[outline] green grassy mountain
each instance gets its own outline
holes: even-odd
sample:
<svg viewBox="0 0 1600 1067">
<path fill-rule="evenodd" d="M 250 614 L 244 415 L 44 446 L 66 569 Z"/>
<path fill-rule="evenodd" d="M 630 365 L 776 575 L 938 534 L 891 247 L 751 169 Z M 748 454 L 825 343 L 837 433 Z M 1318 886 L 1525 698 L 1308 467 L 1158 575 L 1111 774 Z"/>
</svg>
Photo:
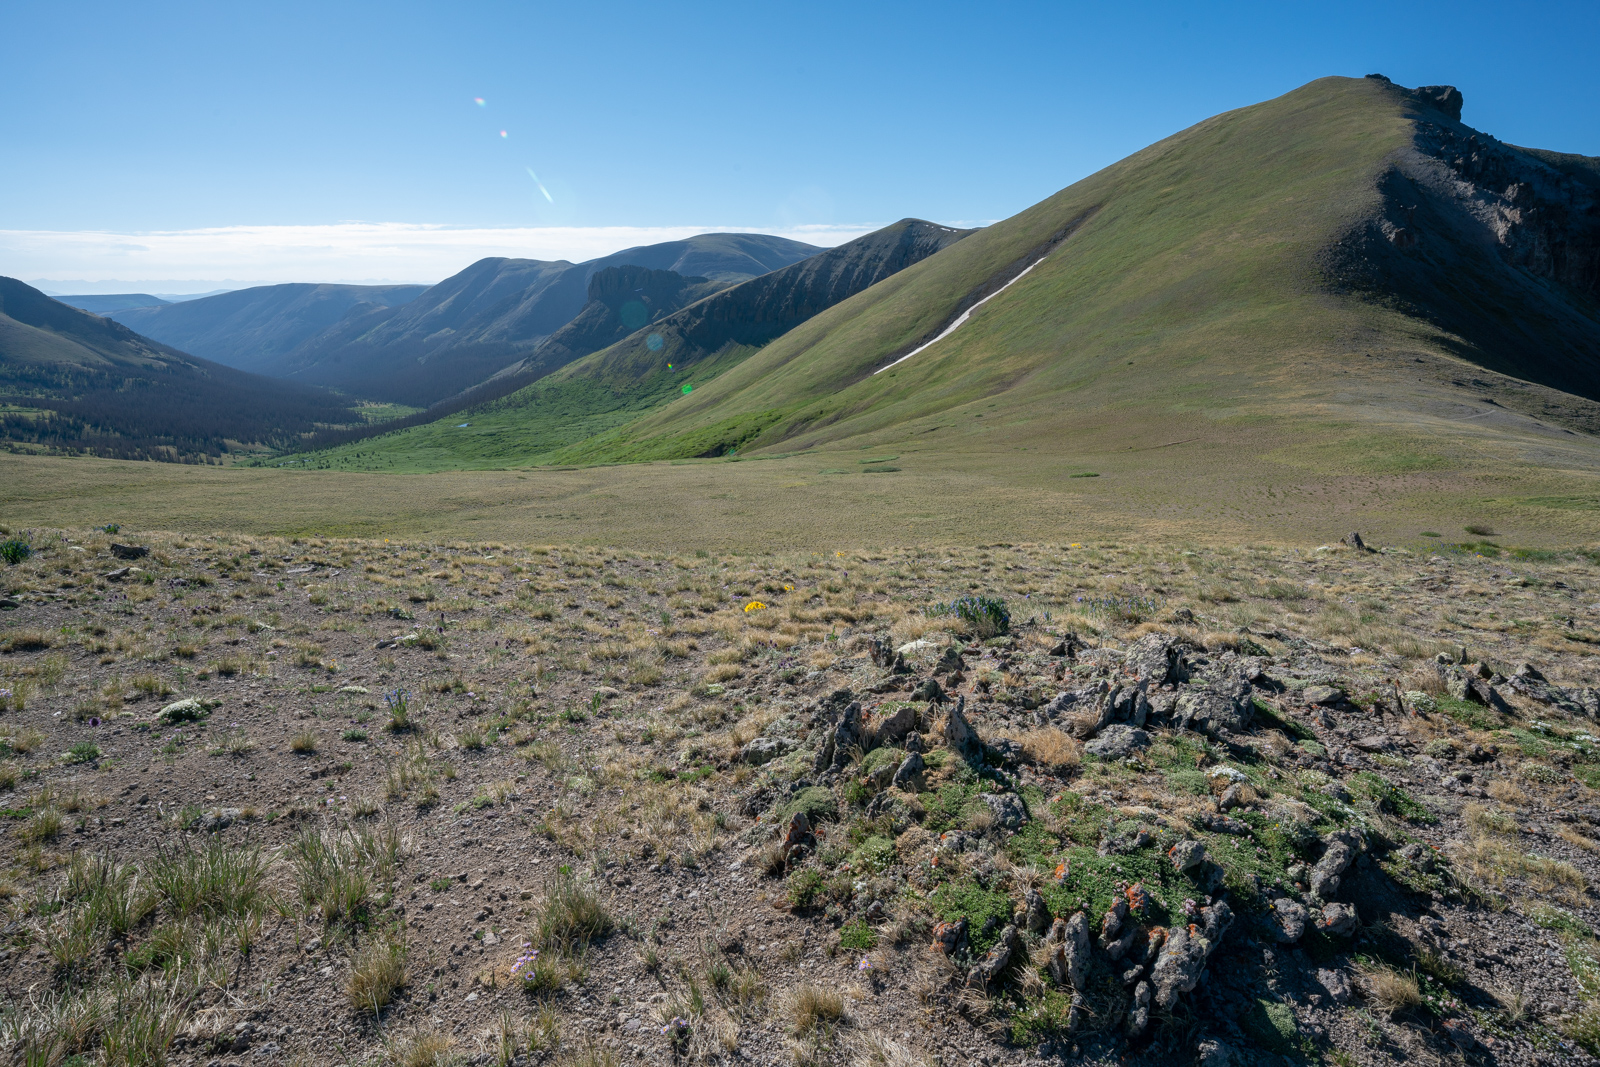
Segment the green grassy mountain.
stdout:
<svg viewBox="0 0 1600 1067">
<path fill-rule="evenodd" d="M 524 358 L 581 312 L 588 300 L 589 278 L 610 267 L 627 265 L 703 278 L 727 286 L 787 265 L 820 251 L 813 246 L 773 236 L 753 234 L 704 234 L 683 240 L 633 248 L 579 264 L 498 258 L 483 259 L 399 307 L 352 310 L 342 321 L 300 344 L 277 364 L 272 373 L 377 399 L 425 407 L 463 391 Z"/>
<path fill-rule="evenodd" d="M 149 294 L 88 294 L 84 295 L 57 295 L 55 299 L 79 309 L 102 315 L 138 308 L 153 308 L 167 305 L 172 302 Z"/>
<path fill-rule="evenodd" d="M 812 318 L 688 395 L 548 457 L 560 461 L 619 461 L 885 442 L 922 448 L 1111 452 L 1196 441 L 1307 465 L 1430 469 L 1509 432 L 1570 437 L 1600 431 L 1600 226 L 1593 159 L 1516 149 L 1460 123 L 1461 95 L 1445 86 L 1412 91 L 1371 77 L 1322 79 L 1269 102 L 1222 114 L 1164 140 Z"/>
<path fill-rule="evenodd" d="M 427 415 L 405 419 L 412 428 L 385 433 L 381 440 L 346 447 L 334 462 L 342 466 L 501 465 L 546 453 L 613 426 L 709 380 L 801 322 L 974 233 L 909 218 L 842 245 L 689 304 L 667 315 L 654 314 L 693 295 L 701 286 L 681 286 L 662 275 L 620 275 L 596 289 L 586 311 L 510 371 L 444 408 L 451 417 L 420 426 Z M 660 288 L 650 308 L 634 309 L 635 319 L 650 309 L 651 319 L 630 332 L 623 318 L 630 300 L 647 294 L 649 284 Z M 626 337 L 602 347 L 621 331 Z M 533 377 L 539 381 L 512 392 Z M 586 350 L 593 354 L 566 361 Z"/>
<path fill-rule="evenodd" d="M 352 312 L 394 307 L 411 301 L 428 288 L 422 285 L 361 285 L 292 283 L 248 288 L 177 303 L 150 301 L 157 306 L 137 306 L 112 310 L 111 317 L 146 336 L 226 366 L 279 377 L 284 358 L 302 344 L 345 318 Z M 62 300 L 90 310 L 100 310 L 77 302 L 73 297 Z"/>
<path fill-rule="evenodd" d="M 0 278 L 0 437 L 14 450 L 75 452 L 122 458 L 194 461 L 245 445 L 284 447 L 318 427 L 362 421 L 349 404 L 320 390 L 259 377 L 194 357 L 141 336 L 121 324 L 62 303 L 15 279 Z"/>
</svg>

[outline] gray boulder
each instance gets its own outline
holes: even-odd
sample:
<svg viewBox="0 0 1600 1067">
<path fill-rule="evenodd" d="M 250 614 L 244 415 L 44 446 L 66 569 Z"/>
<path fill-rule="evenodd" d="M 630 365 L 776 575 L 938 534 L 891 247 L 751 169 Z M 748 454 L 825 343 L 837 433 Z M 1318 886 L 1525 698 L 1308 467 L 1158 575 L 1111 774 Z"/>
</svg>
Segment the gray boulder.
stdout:
<svg viewBox="0 0 1600 1067">
<path fill-rule="evenodd" d="M 1172 638 L 1164 634 L 1152 633 L 1138 639 L 1127 651 L 1123 669 L 1150 687 L 1157 687 L 1170 682 L 1180 682 L 1188 676 L 1181 651 Z"/>
<path fill-rule="evenodd" d="M 1085 746 L 1085 752 L 1103 759 L 1112 760 L 1127 758 L 1136 752 L 1149 746 L 1150 740 L 1149 736 L 1144 730 L 1126 724 L 1114 723 L 1103 728 L 1099 734 Z"/>
<path fill-rule="evenodd" d="M 1174 717 L 1178 726 L 1201 731 L 1214 736 L 1220 733 L 1237 733 L 1247 728 L 1254 714 L 1252 690 L 1248 680 L 1238 677 L 1214 680 L 1200 687 L 1192 687 L 1180 694 L 1174 709 Z"/>
<path fill-rule="evenodd" d="M 1056 919 L 1047 938 L 1047 969 L 1058 986 L 1078 990 L 1082 988 L 1091 960 L 1091 949 L 1089 925 L 1085 914 L 1080 910 L 1069 919 Z"/>
<path fill-rule="evenodd" d="M 982 741 L 965 716 L 965 695 L 959 698 L 956 708 L 951 710 L 947 718 L 944 731 L 944 738 L 947 746 L 969 760 L 975 760 L 982 756 Z"/>
<path fill-rule="evenodd" d="M 764 737 L 757 737 L 748 743 L 741 751 L 741 758 L 745 763 L 760 765 L 788 754 L 798 746 L 792 739 Z"/>
<path fill-rule="evenodd" d="M 1352 988 L 1348 978 L 1343 971 L 1330 969 L 1319 969 L 1316 975 L 1317 981 L 1334 1001 L 1339 1004 L 1345 1004 L 1352 998 Z"/>
<path fill-rule="evenodd" d="M 1161 1011 L 1170 1011 L 1180 994 L 1191 991 L 1197 983 L 1207 960 L 1231 924 L 1233 917 L 1231 910 L 1224 901 L 1199 910 L 1204 923 L 1173 927 L 1170 931 L 1151 970 L 1151 980 L 1154 991 L 1154 1002 Z"/>
<path fill-rule="evenodd" d="M 1275 901 L 1272 911 L 1268 918 L 1268 923 L 1278 943 L 1293 944 L 1303 936 L 1308 919 L 1307 908 L 1291 898 L 1283 897 Z"/>
<path fill-rule="evenodd" d="M 916 706 L 907 704 L 899 708 L 890 716 L 877 725 L 877 735 L 879 743 L 890 744 L 898 743 L 916 728 L 918 716 Z"/>
<path fill-rule="evenodd" d="M 1327 935 L 1344 937 L 1354 933 L 1359 924 L 1359 918 L 1353 905 L 1331 902 L 1324 905 L 1321 915 L 1316 924 L 1319 930 Z"/>
<path fill-rule="evenodd" d="M 1192 840 L 1181 840 L 1169 850 L 1168 855 L 1172 862 L 1174 869 L 1180 872 L 1189 870 L 1197 866 L 1206 859 L 1206 848 L 1203 842 Z"/>
<path fill-rule="evenodd" d="M 969 973 L 967 984 L 970 989 L 984 990 L 1005 969 L 1014 955 L 1023 952 L 1023 946 L 1016 926 L 1008 924 L 1001 933 L 999 941 Z"/>
<path fill-rule="evenodd" d="M 897 788 L 917 791 L 922 783 L 922 777 L 926 766 L 923 756 L 918 752 L 911 752 L 894 772 L 891 784 Z"/>
<path fill-rule="evenodd" d="M 1021 797 L 1013 793 L 982 794 L 980 798 L 993 814 L 997 825 L 1006 830 L 1017 830 L 1027 821 L 1028 816 L 1025 804 Z"/>
<path fill-rule="evenodd" d="M 1359 852 L 1363 842 L 1360 830 L 1348 829 L 1332 833 L 1325 838 L 1325 847 L 1323 855 L 1311 869 L 1308 876 L 1310 892 L 1319 899 L 1330 900 L 1337 893 L 1344 873 Z"/>
</svg>

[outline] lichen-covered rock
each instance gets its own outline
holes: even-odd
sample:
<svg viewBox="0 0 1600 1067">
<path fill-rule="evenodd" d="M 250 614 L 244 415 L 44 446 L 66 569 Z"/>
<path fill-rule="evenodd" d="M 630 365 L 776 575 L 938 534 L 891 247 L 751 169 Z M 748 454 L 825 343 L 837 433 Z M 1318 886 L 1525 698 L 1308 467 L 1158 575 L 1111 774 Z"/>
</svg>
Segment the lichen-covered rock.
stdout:
<svg viewBox="0 0 1600 1067">
<path fill-rule="evenodd" d="M 1202 686 L 1189 688 L 1180 694 L 1173 712 L 1177 725 L 1212 735 L 1241 732 L 1249 726 L 1254 713 L 1252 689 L 1248 681 L 1236 676 L 1230 678 L 1216 679 Z"/>
<path fill-rule="evenodd" d="M 1080 910 L 1068 919 L 1057 919 L 1047 939 L 1048 952 L 1046 966 L 1056 984 L 1064 988 L 1081 989 L 1091 961 L 1090 931 L 1087 916 Z"/>
<path fill-rule="evenodd" d="M 958 699 L 957 706 L 951 710 L 946 720 L 943 736 L 947 746 L 969 760 L 976 760 L 981 756 L 983 743 L 965 715 L 965 695 Z"/>
<path fill-rule="evenodd" d="M 1111 760 L 1127 758 L 1150 744 L 1149 735 L 1143 730 L 1130 725 L 1114 723 L 1104 727 L 1098 735 L 1086 745 L 1084 751 L 1099 758 Z"/>
<path fill-rule="evenodd" d="M 1154 991 L 1154 1004 L 1163 1011 L 1171 1010 L 1180 994 L 1191 991 L 1196 984 L 1208 958 L 1232 922 L 1232 912 L 1224 901 L 1199 910 L 1203 923 L 1173 928 L 1168 934 L 1151 972 L 1151 981 Z"/>
<path fill-rule="evenodd" d="M 1123 665 L 1125 671 L 1151 687 L 1158 687 L 1169 682 L 1179 682 L 1187 678 L 1187 674 L 1181 650 L 1171 637 L 1165 634 L 1153 633 L 1140 638 L 1128 648 Z"/>
<path fill-rule="evenodd" d="M 1349 829 L 1334 832 L 1325 838 L 1325 847 L 1323 855 L 1311 869 L 1308 876 L 1310 892 L 1319 899 L 1329 900 L 1337 893 L 1344 873 L 1359 852 L 1363 839 L 1359 830 Z"/>
<path fill-rule="evenodd" d="M 910 752 L 894 772 L 891 784 L 896 788 L 917 790 L 921 786 L 926 765 L 924 758 L 919 752 Z"/>
<path fill-rule="evenodd" d="M 1308 913 L 1304 906 L 1291 898 L 1283 897 L 1274 902 L 1273 909 L 1268 918 L 1268 923 L 1278 943 L 1293 944 L 1303 936 L 1308 918 Z"/>
<path fill-rule="evenodd" d="M 1326 935 L 1344 937 L 1354 933 L 1359 924 L 1359 918 L 1353 905 L 1336 902 L 1329 902 L 1322 907 L 1321 915 L 1316 923 L 1317 929 Z"/>
<path fill-rule="evenodd" d="M 1006 830 L 1017 830 L 1029 819 L 1023 798 L 1013 793 L 1002 794 L 981 794 L 980 799 L 993 814 L 997 825 Z"/>
<path fill-rule="evenodd" d="M 1008 924 L 1002 932 L 999 939 L 980 962 L 973 967 L 968 976 L 967 984 L 970 989 L 983 990 L 1004 970 L 1011 960 L 1013 955 L 1022 951 L 1022 943 L 1016 926 Z"/>
<path fill-rule="evenodd" d="M 1181 872 L 1189 870 L 1202 862 L 1206 859 L 1206 849 L 1204 843 L 1193 840 L 1182 840 L 1169 849 L 1168 854 L 1175 870 Z"/>
<path fill-rule="evenodd" d="M 755 765 L 760 765 L 785 755 L 797 747 L 797 743 L 791 739 L 766 737 L 756 737 L 741 749 L 741 758 L 743 762 Z"/>
</svg>

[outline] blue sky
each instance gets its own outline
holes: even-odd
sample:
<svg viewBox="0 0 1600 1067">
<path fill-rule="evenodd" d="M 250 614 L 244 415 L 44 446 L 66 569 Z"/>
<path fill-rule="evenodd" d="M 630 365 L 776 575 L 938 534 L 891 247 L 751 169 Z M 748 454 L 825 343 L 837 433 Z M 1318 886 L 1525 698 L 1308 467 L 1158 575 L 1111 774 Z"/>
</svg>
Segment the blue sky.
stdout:
<svg viewBox="0 0 1600 1067">
<path fill-rule="evenodd" d="M 482 254 L 579 255 L 711 226 L 787 232 L 826 244 L 907 215 L 965 223 L 1000 219 L 1151 142 L 1220 111 L 1272 97 L 1325 74 L 1384 73 L 1405 85 L 1452 82 L 1466 93 L 1465 122 L 1510 142 L 1600 155 L 1600 4 L 1152 4 L 920 3 L 694 4 L 408 3 L 50 4 L 0 0 L 0 146 L 0 272 L 28 278 L 250 280 L 434 280 Z"/>
</svg>

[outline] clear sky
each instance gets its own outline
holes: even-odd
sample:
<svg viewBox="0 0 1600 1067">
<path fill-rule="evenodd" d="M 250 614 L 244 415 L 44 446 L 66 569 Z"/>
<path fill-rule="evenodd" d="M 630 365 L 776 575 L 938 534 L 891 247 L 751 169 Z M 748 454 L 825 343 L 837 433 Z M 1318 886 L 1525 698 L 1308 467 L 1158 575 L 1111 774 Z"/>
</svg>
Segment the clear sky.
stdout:
<svg viewBox="0 0 1600 1067">
<path fill-rule="evenodd" d="M 1155 140 L 1215 113 L 1278 95 L 1321 75 L 1381 72 L 1403 84 L 1453 83 L 1466 94 L 1465 122 L 1509 142 L 1600 155 L 1600 3 L 1144 4 L 992 3 L 436 3 L 56 3 L 0 1 L 0 273 L 32 279 L 136 280 L 215 286 L 257 280 L 436 280 L 484 254 L 583 257 L 650 240 L 713 228 L 759 229 L 829 244 L 906 215 L 964 224 L 1000 219 Z"/>
</svg>

